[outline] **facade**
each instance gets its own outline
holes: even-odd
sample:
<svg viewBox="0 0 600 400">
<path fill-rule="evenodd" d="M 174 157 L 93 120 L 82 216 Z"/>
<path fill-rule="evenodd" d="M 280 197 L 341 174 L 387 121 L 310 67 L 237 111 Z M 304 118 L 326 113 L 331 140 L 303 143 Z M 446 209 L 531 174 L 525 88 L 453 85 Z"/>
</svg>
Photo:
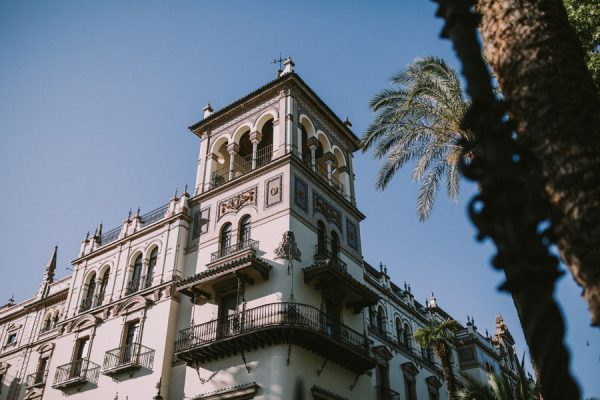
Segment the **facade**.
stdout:
<svg viewBox="0 0 600 400">
<path fill-rule="evenodd" d="M 159 399 L 408 399 L 447 399 L 439 361 L 430 350 L 419 348 L 412 338 L 413 332 L 431 320 L 451 318 L 431 296 L 424 306 L 415 300 L 408 285 L 402 289 L 390 280 L 385 267 L 373 268 L 362 259 L 360 223 L 365 217 L 356 206 L 352 155 L 359 143 L 347 120 L 342 122 L 294 71 L 289 57 L 276 79 L 215 113 L 208 104 L 202 120 L 189 128 L 201 141 L 194 189 L 172 197 L 167 204 L 146 214 L 129 215 L 120 227 L 105 232 L 101 225 L 83 241 L 71 275 L 55 282 L 56 248 L 47 266 L 37 295 L 19 304 L 8 303 L 0 309 L 0 399 Z M 489 369 L 515 374 L 514 342 L 500 316 L 494 337 L 481 336 L 472 321 L 454 333 L 458 341 L 453 351 L 453 374 L 471 373 L 484 379 Z"/>
</svg>

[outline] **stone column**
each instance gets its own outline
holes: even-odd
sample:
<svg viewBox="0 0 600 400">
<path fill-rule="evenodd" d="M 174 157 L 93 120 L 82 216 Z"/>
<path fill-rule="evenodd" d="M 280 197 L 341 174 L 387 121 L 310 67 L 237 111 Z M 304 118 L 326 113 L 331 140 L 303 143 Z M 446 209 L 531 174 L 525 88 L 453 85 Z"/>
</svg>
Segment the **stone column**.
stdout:
<svg viewBox="0 0 600 400">
<path fill-rule="evenodd" d="M 335 159 L 335 156 L 330 152 L 328 152 L 324 154 L 324 155 L 327 167 L 327 179 L 330 186 L 333 186 L 332 177 L 333 163 Z"/>
<path fill-rule="evenodd" d="M 310 150 L 310 161 L 313 172 L 316 172 L 316 152 L 319 143 L 317 139 L 313 136 L 308 139 L 308 143 L 307 143 Z"/>
<path fill-rule="evenodd" d="M 239 150 L 239 146 L 238 144 L 234 142 L 235 143 L 230 143 L 227 145 L 227 149 L 229 153 L 230 157 L 229 176 L 229 180 L 230 180 L 234 179 L 235 175 L 234 177 L 235 171 L 234 172 L 235 164 L 235 158 L 236 152 L 237 154 Z"/>
<path fill-rule="evenodd" d="M 256 169 L 257 163 L 257 147 L 260 142 L 262 138 L 262 133 L 258 131 L 255 131 L 250 134 L 250 140 L 253 146 L 252 159 L 252 170 Z"/>
</svg>

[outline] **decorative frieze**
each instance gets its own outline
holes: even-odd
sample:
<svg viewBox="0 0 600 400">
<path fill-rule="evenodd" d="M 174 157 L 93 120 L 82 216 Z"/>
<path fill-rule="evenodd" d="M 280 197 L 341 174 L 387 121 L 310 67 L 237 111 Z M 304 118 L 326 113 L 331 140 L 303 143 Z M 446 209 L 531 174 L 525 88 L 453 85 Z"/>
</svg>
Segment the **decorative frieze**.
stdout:
<svg viewBox="0 0 600 400">
<path fill-rule="evenodd" d="M 320 213 L 325 217 L 327 221 L 334 223 L 341 231 L 342 229 L 342 219 L 341 212 L 338 210 L 326 200 L 317 193 L 313 191 L 313 214 Z"/>
<path fill-rule="evenodd" d="M 358 249 L 358 236 L 356 224 L 352 222 L 348 219 L 346 219 L 346 229 L 347 241 L 348 245 L 354 249 Z"/>
<path fill-rule="evenodd" d="M 250 205 L 256 207 L 257 203 L 257 186 L 254 186 L 226 199 L 219 202 L 217 207 L 218 209 L 218 220 L 222 218 L 225 215 L 231 213 L 237 213 L 242 207 Z"/>
</svg>

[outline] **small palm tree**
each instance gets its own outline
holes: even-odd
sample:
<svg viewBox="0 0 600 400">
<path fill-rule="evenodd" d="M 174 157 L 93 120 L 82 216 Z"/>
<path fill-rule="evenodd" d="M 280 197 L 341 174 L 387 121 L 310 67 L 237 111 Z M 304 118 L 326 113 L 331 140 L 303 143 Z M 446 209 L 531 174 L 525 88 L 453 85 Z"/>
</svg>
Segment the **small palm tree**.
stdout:
<svg viewBox="0 0 600 400">
<path fill-rule="evenodd" d="M 414 336 L 415 340 L 421 347 L 433 349 L 436 355 L 440 360 L 446 383 L 448 394 L 448 399 L 453 399 L 456 391 L 456 386 L 454 376 L 451 367 L 451 360 L 452 344 L 454 340 L 453 330 L 460 327 L 457 321 L 449 319 L 441 322 L 431 321 L 423 327 L 416 330 Z"/>
<path fill-rule="evenodd" d="M 379 190 L 384 190 L 396 172 L 408 162 L 415 161 L 412 178 L 420 184 L 417 206 L 417 215 L 421 222 L 428 220 L 441 180 L 446 177 L 448 196 L 455 201 L 458 195 L 460 175 L 458 165 L 463 146 L 458 142 L 462 139 L 470 141 L 472 136 L 461 128 L 461 120 L 469 105 L 463 94 L 457 74 L 444 60 L 434 57 L 418 58 L 405 69 L 393 76 L 391 80 L 395 87 L 391 89 L 384 89 L 371 100 L 370 106 L 373 111 L 378 113 L 362 138 L 363 152 L 374 146 L 374 157 L 381 160 L 385 159 L 377 177 L 376 186 Z"/>
<path fill-rule="evenodd" d="M 495 373 L 488 373 L 488 382 L 482 382 L 468 374 L 463 374 L 463 386 L 455 395 L 454 399 L 459 400 L 540 400 L 539 391 L 536 385 L 526 375 L 524 364 L 524 355 L 521 362 L 517 362 L 517 380 L 515 384 L 505 375 L 500 376 Z"/>
</svg>

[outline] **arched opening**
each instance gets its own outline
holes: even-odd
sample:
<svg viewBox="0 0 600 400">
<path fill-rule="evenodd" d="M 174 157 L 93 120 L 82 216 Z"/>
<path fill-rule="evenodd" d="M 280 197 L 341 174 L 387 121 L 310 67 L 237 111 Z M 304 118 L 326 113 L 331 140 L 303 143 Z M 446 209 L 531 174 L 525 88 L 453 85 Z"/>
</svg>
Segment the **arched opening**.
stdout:
<svg viewBox="0 0 600 400">
<path fill-rule="evenodd" d="M 126 294 L 127 295 L 137 292 L 140 288 L 141 279 L 142 275 L 142 255 L 140 254 L 136 258 L 132 267 L 131 274 L 131 278 L 127 287 Z"/>
<path fill-rule="evenodd" d="M 331 231 L 331 262 L 336 263 L 339 258 L 340 246 L 340 242 L 339 237 L 335 231 Z"/>
<path fill-rule="evenodd" d="M 239 143 L 239 152 L 238 150 L 239 157 L 236 157 L 235 164 L 235 177 L 240 176 L 248 172 L 252 169 L 253 145 L 250 139 L 250 130 L 247 130 L 241 137 Z"/>
<path fill-rule="evenodd" d="M 396 318 L 395 322 L 395 326 L 398 343 L 401 345 L 403 345 L 403 338 L 402 323 L 400 319 L 401 318 Z"/>
<path fill-rule="evenodd" d="M 60 312 L 58 311 L 56 311 L 52 318 L 51 322 L 50 329 L 52 329 L 56 327 L 60 316 Z"/>
<path fill-rule="evenodd" d="M 318 236 L 317 249 L 317 255 L 327 256 L 326 255 L 327 251 L 326 250 L 326 245 L 327 237 L 326 228 L 323 222 L 318 220 L 317 225 L 317 232 Z"/>
<path fill-rule="evenodd" d="M 383 334 L 385 334 L 386 330 L 385 327 L 386 321 L 385 312 L 382 306 L 378 306 L 377 319 L 377 329 L 378 333 Z"/>
<path fill-rule="evenodd" d="M 51 329 L 52 319 L 52 315 L 49 313 L 48 313 L 45 318 L 41 329 L 41 332 L 43 332 L 47 331 Z"/>
<path fill-rule="evenodd" d="M 152 286 L 153 276 L 154 276 L 155 268 L 157 264 L 158 249 L 156 246 L 151 252 L 149 259 L 148 268 L 145 281 L 145 286 L 146 288 Z"/>
<path fill-rule="evenodd" d="M 251 234 L 251 219 L 248 214 L 241 219 L 239 229 L 239 235 L 238 242 L 241 248 L 246 248 L 249 244 L 251 237 L 250 232 Z"/>
<path fill-rule="evenodd" d="M 334 146 L 333 150 L 331 180 L 332 185 L 341 195 L 346 197 L 349 196 L 349 175 L 347 166 L 345 158 L 341 150 L 336 146 Z"/>
<path fill-rule="evenodd" d="M 411 343 L 410 341 L 411 333 L 409 325 L 406 322 L 403 327 L 402 335 L 403 339 L 403 343 L 407 348 L 411 348 Z"/>
<path fill-rule="evenodd" d="M 257 146 L 256 167 L 259 167 L 271 161 L 273 153 L 273 119 L 270 119 L 263 124 L 261 131 L 261 140 Z"/>
<path fill-rule="evenodd" d="M 230 163 L 230 155 L 226 145 L 228 145 L 227 141 L 223 141 L 221 144 L 216 146 L 216 149 L 213 153 L 213 161 L 211 177 L 211 187 L 217 187 L 229 181 Z"/>
<path fill-rule="evenodd" d="M 221 256 L 227 255 L 231 245 L 232 227 L 232 223 L 227 223 L 223 225 L 221 230 L 219 244 L 220 248 L 219 250 Z"/>
<path fill-rule="evenodd" d="M 106 291 L 108 285 L 110 273 L 110 269 L 106 269 L 103 274 L 101 278 L 98 297 L 98 305 L 102 305 Z"/>
<path fill-rule="evenodd" d="M 310 165 L 311 163 L 311 155 L 310 150 L 308 144 L 308 132 L 304 125 L 302 124 L 300 125 L 301 137 L 301 146 L 302 158 L 305 163 Z"/>
<path fill-rule="evenodd" d="M 88 278 L 85 295 L 82 301 L 80 312 L 86 311 L 95 306 L 94 301 L 94 296 L 96 288 L 96 274 L 92 273 Z"/>
</svg>

